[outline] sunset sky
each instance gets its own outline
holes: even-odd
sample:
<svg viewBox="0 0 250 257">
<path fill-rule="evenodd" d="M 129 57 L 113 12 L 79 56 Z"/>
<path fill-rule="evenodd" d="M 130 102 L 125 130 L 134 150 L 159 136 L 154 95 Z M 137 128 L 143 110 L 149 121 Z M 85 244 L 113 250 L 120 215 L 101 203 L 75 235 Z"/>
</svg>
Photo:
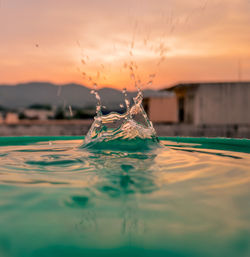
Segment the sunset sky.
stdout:
<svg viewBox="0 0 250 257">
<path fill-rule="evenodd" d="M 90 86 L 95 82 L 101 86 L 124 87 L 133 88 L 133 78 L 130 68 L 131 64 L 135 74 L 136 81 L 140 80 L 142 84 L 156 88 L 168 86 L 178 82 L 193 81 L 221 81 L 250 80 L 250 0 L 125 0 L 70 0 L 0 0 L 0 84 L 5 83 L 9 84 L 32 81 L 50 81 L 56 83 L 63 83 L 74 82 Z"/>
</svg>

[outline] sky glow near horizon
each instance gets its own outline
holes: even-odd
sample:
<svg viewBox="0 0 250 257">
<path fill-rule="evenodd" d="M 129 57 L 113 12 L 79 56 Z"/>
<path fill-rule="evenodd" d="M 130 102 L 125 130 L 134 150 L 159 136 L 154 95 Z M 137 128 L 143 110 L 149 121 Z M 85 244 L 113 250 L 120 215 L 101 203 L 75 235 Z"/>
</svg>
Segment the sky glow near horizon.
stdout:
<svg viewBox="0 0 250 257">
<path fill-rule="evenodd" d="M 141 80 L 143 85 L 158 88 L 173 84 L 182 81 L 223 81 L 250 80 L 250 0 L 191 0 L 187 1 L 179 0 L 144 0 L 132 1 L 98 0 L 86 1 L 74 0 L 70 1 L 40 0 L 35 1 L 29 0 L 0 0 L 0 84 L 6 83 L 10 84 L 29 81 L 50 81 L 56 83 L 63 83 L 74 82 L 90 86 L 95 82 L 100 86 L 111 86 L 117 88 L 126 87 L 133 90 L 133 76 L 131 76 L 131 63 L 136 75 L 136 81 Z"/>
</svg>

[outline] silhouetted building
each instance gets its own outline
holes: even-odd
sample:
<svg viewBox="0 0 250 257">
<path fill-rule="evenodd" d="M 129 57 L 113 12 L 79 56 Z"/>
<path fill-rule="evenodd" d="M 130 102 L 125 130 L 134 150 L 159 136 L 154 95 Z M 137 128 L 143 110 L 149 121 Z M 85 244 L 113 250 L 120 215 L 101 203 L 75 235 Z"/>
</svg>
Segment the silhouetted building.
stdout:
<svg viewBox="0 0 250 257">
<path fill-rule="evenodd" d="M 2 113 L 0 113 L 0 123 L 1 125 L 4 121 L 4 118 Z"/>
<path fill-rule="evenodd" d="M 191 124 L 200 125 L 246 125 L 250 124 L 250 82 L 223 82 L 219 83 L 194 83 L 178 84 L 170 88 L 164 90 L 175 92 L 177 101 L 177 105 L 178 121 Z"/>
<path fill-rule="evenodd" d="M 154 96 L 144 98 L 143 100 L 143 104 L 144 108 L 148 115 L 149 119 L 153 122 L 158 123 L 174 123 L 178 122 L 177 108 L 177 104 L 176 97 L 174 93 L 170 93 L 166 94 L 165 92 L 160 93 L 162 94 L 158 94 Z"/>
<path fill-rule="evenodd" d="M 51 110 L 35 109 L 26 109 L 23 111 L 23 115 L 24 113 L 25 118 L 30 119 L 44 120 L 48 120 L 50 117 L 54 117 L 55 112 Z"/>
<path fill-rule="evenodd" d="M 8 124 L 17 124 L 19 122 L 19 118 L 17 113 L 12 112 L 8 112 L 6 115 L 5 119 L 5 123 Z"/>
</svg>

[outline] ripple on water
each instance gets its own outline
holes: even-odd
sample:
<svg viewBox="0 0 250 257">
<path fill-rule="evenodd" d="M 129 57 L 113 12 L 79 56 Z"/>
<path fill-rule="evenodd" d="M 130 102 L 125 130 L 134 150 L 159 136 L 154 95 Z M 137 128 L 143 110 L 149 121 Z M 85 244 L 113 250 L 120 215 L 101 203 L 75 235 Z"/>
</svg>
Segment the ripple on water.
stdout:
<svg viewBox="0 0 250 257">
<path fill-rule="evenodd" d="M 1 147 L 0 157 L 2 157 L 0 169 L 1 177 L 1 183 L 18 185 L 18 183 L 28 185 L 36 184 L 43 185 L 64 185 L 81 184 L 86 186 L 91 180 L 91 186 L 94 182 L 102 192 L 109 192 L 110 195 L 119 195 L 122 190 L 127 193 L 144 192 L 150 192 L 154 188 L 165 183 L 178 183 L 176 182 L 207 176 L 213 174 L 217 177 L 223 174 L 226 176 L 233 173 L 236 180 L 238 174 L 232 171 L 226 175 L 229 170 L 229 166 L 234 167 L 241 172 L 241 176 L 249 176 L 244 171 L 249 163 L 248 155 L 243 153 L 235 153 L 217 150 L 198 150 L 190 145 L 184 144 L 184 149 L 179 143 L 178 147 L 174 145 L 157 148 L 151 151 L 143 152 L 130 151 L 126 152 L 109 149 L 97 149 L 93 152 L 92 150 L 79 148 L 74 146 L 79 146 L 79 142 L 70 141 L 66 142 L 57 142 L 55 141 L 51 147 L 42 150 L 42 155 L 38 148 L 43 148 L 45 143 L 23 146 L 11 146 Z M 55 150 L 61 152 L 55 155 Z M 107 186 L 105 181 L 110 182 Z M 215 170 L 218 174 L 214 174 Z"/>
<path fill-rule="evenodd" d="M 89 197 L 85 196 L 82 196 L 76 195 L 74 196 L 73 196 L 69 199 L 65 201 L 65 204 L 70 207 L 74 207 L 83 208 L 87 207 L 89 204 Z"/>
<path fill-rule="evenodd" d="M 26 161 L 25 164 L 39 166 L 60 166 L 64 167 L 65 166 L 69 166 L 73 165 L 77 163 L 83 163 L 83 161 L 79 159 L 74 160 L 68 159 L 62 159 L 64 160 L 47 161 Z M 58 159 L 60 158 L 59 156 Z"/>
<path fill-rule="evenodd" d="M 152 251 L 145 251 L 143 256 L 156 256 L 154 249 L 162 249 L 162 256 L 175 256 L 186 256 L 189 250 L 189 256 L 248 256 L 250 213 L 249 205 L 250 163 L 249 153 L 217 149 L 203 149 L 188 143 L 175 145 L 164 140 L 166 146 L 144 151 L 128 151 L 113 149 L 90 149 L 78 147 L 81 143 L 72 141 L 54 141 L 49 147 L 46 142 L 26 145 L 6 145 L 0 147 L 1 162 L 0 169 L 0 209 L 1 213 L 0 226 L 0 254 L 9 254 L 9 248 L 12 255 L 17 257 L 20 252 L 25 256 L 35 256 L 43 252 L 44 256 L 60 256 L 61 252 L 54 251 L 53 245 L 63 246 L 68 243 L 79 249 L 79 255 L 85 255 L 89 247 L 104 249 L 126 246 L 128 255 L 133 255 L 133 244 L 140 249 L 148 248 Z M 9 237 L 13 247 L 3 240 L 5 235 Z M 38 247 L 45 250 L 37 251 Z M 1 244 L 7 244 L 5 249 Z"/>
</svg>

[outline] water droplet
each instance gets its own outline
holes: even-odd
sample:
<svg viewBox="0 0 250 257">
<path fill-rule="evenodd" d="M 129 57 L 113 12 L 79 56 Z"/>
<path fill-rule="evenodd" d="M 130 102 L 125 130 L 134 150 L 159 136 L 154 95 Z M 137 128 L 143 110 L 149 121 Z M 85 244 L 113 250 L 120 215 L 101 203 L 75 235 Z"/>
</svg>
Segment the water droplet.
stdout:
<svg viewBox="0 0 250 257">
<path fill-rule="evenodd" d="M 60 96 L 61 94 L 61 88 L 62 90 L 61 86 L 59 86 L 57 92 L 57 96 Z"/>
<path fill-rule="evenodd" d="M 125 99 L 126 106 L 129 106 L 130 104 L 129 100 L 127 99 Z"/>
<path fill-rule="evenodd" d="M 151 80 L 147 82 L 147 86 L 151 86 L 153 82 L 152 80 Z"/>
<path fill-rule="evenodd" d="M 131 73 L 130 76 L 133 81 L 135 78 L 135 77 L 134 73 Z"/>
<path fill-rule="evenodd" d="M 70 116 L 73 117 L 73 114 L 71 105 L 69 105 L 69 108 Z"/>
</svg>

